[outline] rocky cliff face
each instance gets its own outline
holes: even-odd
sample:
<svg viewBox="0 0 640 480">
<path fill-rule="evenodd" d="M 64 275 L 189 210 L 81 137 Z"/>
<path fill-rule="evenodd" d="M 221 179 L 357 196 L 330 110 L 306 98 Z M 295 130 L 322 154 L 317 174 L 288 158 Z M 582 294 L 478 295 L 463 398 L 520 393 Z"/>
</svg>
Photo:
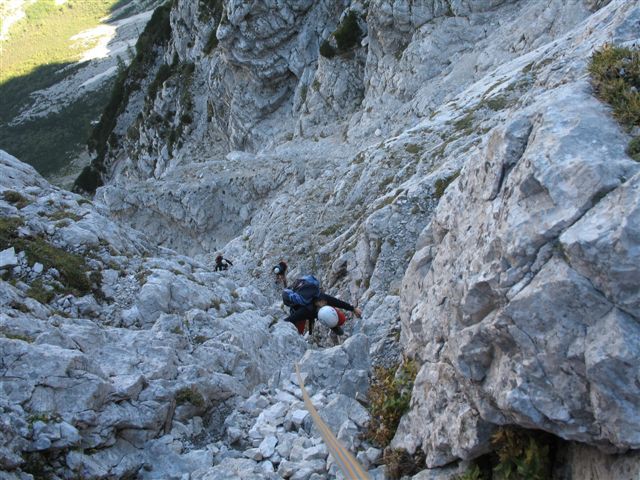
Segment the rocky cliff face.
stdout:
<svg viewBox="0 0 640 480">
<path fill-rule="evenodd" d="M 630 137 L 593 93 L 586 70 L 592 52 L 606 43 L 631 46 L 638 41 L 639 5 L 626 1 L 491 1 L 253 2 L 177 0 L 165 20 L 171 34 L 152 48 L 145 73 L 136 78 L 104 149 L 105 186 L 99 189 L 94 201 L 113 218 L 147 233 L 161 248 L 142 242 L 150 257 L 122 259 L 125 282 L 104 271 L 108 300 L 94 319 L 112 339 L 90 350 L 109 359 L 111 344 L 131 345 L 131 327 L 148 349 L 161 337 L 179 354 L 158 374 L 141 366 L 139 350 L 122 370 L 145 379 L 127 402 L 136 410 L 142 401 L 156 401 L 166 414 L 132 426 L 114 413 L 112 422 L 79 423 L 69 411 L 61 418 L 97 451 L 82 457 L 82 468 L 98 464 L 105 478 L 121 470 L 105 459 L 124 456 L 140 478 L 177 478 L 188 470 L 194 478 L 315 478 L 336 472 L 309 423 L 290 378 L 290 366 L 306 348 L 289 326 L 271 322 L 283 316 L 269 278 L 271 265 L 284 256 L 292 267 L 291 276 L 312 271 L 322 276 L 326 289 L 364 307 L 365 319 L 349 325 L 350 340 L 335 348 L 307 352 L 303 360 L 313 392 L 334 429 L 367 466 L 382 453 L 355 439 L 369 418 L 355 398 L 366 390 L 370 364 L 388 364 L 407 354 L 420 364 L 409 409 L 391 445 L 425 457 L 425 470 L 414 478 L 454 478 L 474 459 L 492 450 L 491 437 L 501 425 L 551 433 L 559 441 L 554 478 L 636 478 L 640 469 L 637 365 L 640 355 L 638 306 L 640 241 L 638 237 L 640 165 L 625 152 Z M 29 451 L 40 437 L 23 423 L 35 410 L 25 392 L 20 409 L 7 405 L 16 421 L 4 444 L 10 452 Z M 154 447 L 180 453 L 174 469 L 149 470 L 143 453 Z M 211 254 L 222 248 L 236 265 L 226 276 L 206 273 Z M 107 237 L 100 251 L 102 267 L 120 259 L 107 247 L 117 240 Z M 182 387 L 203 395 L 205 408 L 184 399 Z M 32 335 L 38 345 L 54 335 L 39 324 Z M 88 409 L 99 413 L 114 408 L 108 395 Z M 72 316 L 85 316 L 73 295 L 66 306 Z M 76 466 L 65 451 L 59 469 Z M 174 406 L 180 401 L 195 407 L 185 412 Z M 12 306 L 15 318 L 32 318 Z M 240 335 L 227 319 L 243 323 Z M 31 393 L 37 387 L 18 373 Z M 103 389 L 118 389 L 103 377 Z M 181 257 L 164 246 L 196 257 Z M 218 419 L 232 411 L 223 426 Z"/>
<path fill-rule="evenodd" d="M 232 277 L 211 271 L 211 267 L 149 243 L 140 233 L 112 222 L 84 198 L 52 187 L 31 168 L 0 151 L 2 182 L 0 240 L 12 246 L 1 252 L 0 316 L 1 386 L 0 467 L 3 479 L 61 478 L 185 478 L 277 478 L 274 467 L 288 475 L 301 468 L 308 476 L 333 468 L 303 406 L 300 390 L 291 374 L 293 363 L 299 362 L 318 410 L 354 444 L 353 431 L 367 423 L 368 413 L 354 398 L 367 391 L 369 366 L 368 343 L 364 335 L 355 336 L 334 349 L 306 351 L 308 345 L 291 325 L 276 321 L 284 314 L 275 300 L 278 291 L 239 280 L 246 277 L 241 268 Z M 369 463 L 381 453 L 373 450 Z"/>
</svg>

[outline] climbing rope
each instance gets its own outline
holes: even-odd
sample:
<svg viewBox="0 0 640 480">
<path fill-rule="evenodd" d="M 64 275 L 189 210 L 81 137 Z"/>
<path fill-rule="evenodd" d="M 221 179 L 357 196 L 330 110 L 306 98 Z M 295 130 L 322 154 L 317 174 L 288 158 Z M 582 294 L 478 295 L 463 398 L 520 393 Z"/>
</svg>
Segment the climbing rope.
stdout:
<svg viewBox="0 0 640 480">
<path fill-rule="evenodd" d="M 352 454 L 346 449 L 342 445 L 319 415 L 317 411 L 313 405 L 304 385 L 300 372 L 298 363 L 295 364 L 296 372 L 299 385 L 301 389 L 303 398 L 305 405 L 330 452 L 347 480 L 371 480 L 368 474 Z"/>
</svg>

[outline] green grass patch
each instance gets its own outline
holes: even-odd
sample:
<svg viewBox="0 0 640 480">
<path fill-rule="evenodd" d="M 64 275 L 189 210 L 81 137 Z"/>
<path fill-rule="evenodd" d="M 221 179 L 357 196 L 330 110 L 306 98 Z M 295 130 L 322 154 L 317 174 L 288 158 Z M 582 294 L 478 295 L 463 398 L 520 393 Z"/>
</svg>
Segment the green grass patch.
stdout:
<svg viewBox="0 0 640 480">
<path fill-rule="evenodd" d="M 17 231 L 24 223 L 21 218 L 9 217 L 0 217 L 0 250 L 3 250 L 12 246 L 15 239 L 17 235 Z"/>
<path fill-rule="evenodd" d="M 503 110 L 509 106 L 509 100 L 506 96 L 498 95 L 498 96 L 487 99 L 484 102 L 488 108 L 494 111 L 498 111 Z"/>
<path fill-rule="evenodd" d="M 425 461 L 425 456 L 422 450 L 418 449 L 414 455 L 410 455 L 405 449 L 385 449 L 383 459 L 385 467 L 386 478 L 390 480 L 398 480 L 410 477 L 418 473 L 426 468 Z"/>
<path fill-rule="evenodd" d="M 33 343 L 33 339 L 25 335 L 18 333 L 12 332 L 6 327 L 0 327 L 0 335 L 1 335 L 8 339 L 18 340 L 29 343 Z M 23 304 L 18 304 L 18 308 L 16 308 L 16 302 L 12 302 L 11 307 L 15 308 L 24 313 L 28 313 L 31 311 Z"/>
<path fill-rule="evenodd" d="M 358 24 L 358 16 L 356 12 L 351 9 L 344 18 L 336 30 L 333 35 L 336 41 L 337 47 L 339 51 L 343 52 L 352 48 L 357 45 L 358 42 L 362 36 L 362 31 Z"/>
<path fill-rule="evenodd" d="M 30 287 L 26 293 L 26 295 L 34 299 L 42 304 L 47 304 L 55 298 L 56 291 L 52 288 L 47 288 L 41 280 L 37 280 L 32 283 Z"/>
<path fill-rule="evenodd" d="M 201 393 L 193 388 L 188 387 L 184 387 L 176 392 L 176 404 L 181 405 L 189 403 L 196 407 L 201 408 L 205 407 L 205 402 L 204 398 Z"/>
<path fill-rule="evenodd" d="M 473 113 L 468 113 L 465 117 L 453 123 L 454 130 L 460 131 L 467 135 L 472 133 L 473 129 L 474 115 Z"/>
<path fill-rule="evenodd" d="M 93 46 L 93 44 L 77 45 L 70 38 L 85 30 L 101 24 L 101 19 L 109 14 L 112 6 L 116 4 L 117 0 L 67 0 L 63 5 L 56 5 L 55 0 L 38 0 L 26 8 L 24 18 L 12 26 L 9 32 L 9 39 L 3 43 L 3 67 L 0 71 L 0 85 L 10 79 L 28 75 L 36 69 L 45 65 L 59 63 L 76 62 L 84 50 Z"/>
<path fill-rule="evenodd" d="M 16 208 L 21 209 L 28 205 L 32 202 L 18 192 L 10 190 L 6 190 L 2 193 L 4 200 L 14 205 Z"/>
<path fill-rule="evenodd" d="M 58 220 L 65 220 L 69 219 L 74 221 L 78 221 L 82 219 L 83 217 L 74 213 L 70 211 L 64 210 L 58 210 L 49 216 L 50 219 L 55 221 Z"/>
<path fill-rule="evenodd" d="M 335 56 L 337 52 L 335 48 L 333 47 L 329 41 L 325 39 L 321 44 L 319 50 L 320 55 L 321 55 L 326 58 L 330 59 L 334 57 Z"/>
<path fill-rule="evenodd" d="M 418 154 L 421 152 L 421 148 L 419 145 L 415 144 L 407 144 L 405 147 L 405 151 L 406 151 L 411 154 Z"/>
<path fill-rule="evenodd" d="M 593 87 L 596 94 L 600 99 L 610 104 L 613 109 L 614 116 L 629 132 L 635 127 L 640 127 L 640 50 L 614 46 L 607 44 L 593 53 L 589 67 Z M 640 161 L 640 137 L 635 136 L 631 141 L 627 149 L 627 154 L 636 161 Z"/>
<path fill-rule="evenodd" d="M 358 14 L 353 10 L 349 10 L 332 35 L 335 40 L 336 47 L 333 46 L 329 39 L 323 40 L 319 48 L 319 54 L 326 58 L 333 58 L 336 54 L 346 52 L 357 46 L 364 33 L 358 24 Z"/>
<path fill-rule="evenodd" d="M 8 40 L 2 44 L 2 67 L 0 71 L 0 143 L 6 151 L 35 167 L 42 175 L 50 175 L 58 172 L 68 165 L 70 157 L 76 156 L 83 151 L 91 128 L 90 122 L 98 116 L 106 103 L 111 85 L 107 85 L 98 92 L 93 92 L 59 112 L 51 114 L 44 118 L 37 118 L 13 127 L 8 124 L 21 110 L 32 105 L 34 101 L 32 93 L 49 87 L 74 73 L 85 65 L 76 63 L 83 52 L 93 44 L 77 45 L 70 39 L 74 35 L 101 24 L 101 19 L 109 15 L 114 7 L 128 2 L 112 0 L 69 0 L 61 5 L 56 5 L 54 0 L 38 0 L 26 8 L 26 17 L 11 27 Z"/>
<path fill-rule="evenodd" d="M 59 111 L 40 118 L 36 118 L 11 127 L 8 122 L 30 101 L 29 94 L 40 86 L 46 88 L 65 75 L 56 70 L 62 65 L 58 64 L 55 69 L 49 66 L 40 68 L 25 77 L 14 79 L 0 86 L 0 95 L 3 104 L 0 110 L 0 143 L 6 151 L 23 161 L 33 166 L 41 174 L 47 176 L 58 172 L 68 165 L 70 157 L 76 156 L 83 151 L 91 130 L 91 122 L 98 117 L 107 100 L 112 83 L 108 82 L 99 90 L 86 95 Z M 53 72 L 49 80 L 41 79 L 48 72 Z"/>
<path fill-rule="evenodd" d="M 400 364 L 390 368 L 380 367 L 375 367 L 369 393 L 371 419 L 365 434 L 367 440 L 379 447 L 386 447 L 391 441 L 396 431 L 402 415 L 409 410 L 412 387 L 418 371 L 418 366 L 414 361 L 406 360 Z"/>
<path fill-rule="evenodd" d="M 337 232 L 338 231 L 339 231 L 342 226 L 341 224 L 335 224 L 323 229 L 320 233 L 320 235 L 325 236 L 331 236 Z"/>
<path fill-rule="evenodd" d="M 434 197 L 439 200 L 444 194 L 445 191 L 448 187 L 459 175 L 461 171 L 456 171 L 451 175 L 445 178 L 441 178 L 436 180 L 434 184 Z"/>
<path fill-rule="evenodd" d="M 628 146 L 627 150 L 627 154 L 632 158 L 637 161 L 640 162 L 640 137 L 636 137 L 631 140 L 631 141 Z"/>
<path fill-rule="evenodd" d="M 21 219 L 11 218 L 0 218 L 0 251 L 13 246 L 16 251 L 24 251 L 30 264 L 40 263 L 46 268 L 56 268 L 60 274 L 61 282 L 65 287 L 65 293 L 82 294 L 90 293 L 94 287 L 88 275 L 89 269 L 82 256 L 67 252 L 50 244 L 43 237 L 37 237 L 22 238 L 18 236 L 17 230 L 23 223 Z M 41 295 L 45 296 L 40 298 L 49 298 L 39 290 L 44 290 L 34 283 L 31 287 L 35 289 L 30 296 L 34 298 Z M 100 284 L 100 279 L 94 277 L 94 283 Z"/>
<path fill-rule="evenodd" d="M 558 439 L 552 435 L 545 432 L 528 430 L 517 427 L 502 427 L 490 438 L 493 451 L 474 460 L 465 473 L 457 476 L 454 480 L 546 480 L 552 478 L 552 472 L 555 459 L 555 452 L 558 447 Z"/>
<path fill-rule="evenodd" d="M 640 125 L 640 50 L 613 46 L 607 44 L 593 54 L 588 68 L 591 75 L 593 88 L 598 97 L 612 106 L 615 116 L 619 122 L 628 128 Z"/>
</svg>

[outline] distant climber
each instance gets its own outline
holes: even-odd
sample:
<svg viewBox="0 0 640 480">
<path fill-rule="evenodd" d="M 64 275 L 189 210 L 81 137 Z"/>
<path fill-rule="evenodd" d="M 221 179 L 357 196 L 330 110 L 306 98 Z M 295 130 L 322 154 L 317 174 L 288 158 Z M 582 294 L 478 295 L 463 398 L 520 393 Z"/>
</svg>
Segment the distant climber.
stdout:
<svg viewBox="0 0 640 480">
<path fill-rule="evenodd" d="M 233 264 L 230 260 L 226 259 L 221 255 L 223 254 L 219 254 L 216 258 L 215 261 L 216 263 L 214 271 L 218 271 L 227 270 L 230 266 L 234 265 Z"/>
<path fill-rule="evenodd" d="M 275 266 L 274 266 L 272 270 L 276 277 L 275 281 L 276 285 L 282 283 L 283 288 L 287 288 L 287 284 L 286 273 L 288 267 L 286 261 L 282 260 Z"/>
<path fill-rule="evenodd" d="M 344 331 L 341 326 L 346 319 L 343 312 L 335 309 L 336 308 L 354 312 L 356 317 L 361 318 L 362 313 L 361 309 L 327 294 L 321 291 L 319 282 L 313 275 L 306 275 L 296 280 L 292 287 L 283 289 L 283 300 L 286 306 L 290 306 L 290 315 L 284 320 L 295 324 L 299 334 L 304 334 L 306 321 L 309 321 L 308 329 L 309 335 L 313 335 L 313 328 L 316 318 L 326 325 L 337 335 L 343 335 Z M 334 307 L 333 312 L 327 309 L 322 310 L 325 306 Z M 319 315 L 320 310 L 324 313 Z M 343 318 L 339 318 L 341 313 Z"/>
</svg>

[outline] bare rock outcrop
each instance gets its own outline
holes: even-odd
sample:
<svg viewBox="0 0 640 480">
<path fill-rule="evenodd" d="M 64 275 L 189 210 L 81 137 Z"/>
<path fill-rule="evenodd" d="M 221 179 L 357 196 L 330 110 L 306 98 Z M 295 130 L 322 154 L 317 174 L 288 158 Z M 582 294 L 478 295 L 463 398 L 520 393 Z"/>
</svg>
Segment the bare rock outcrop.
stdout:
<svg viewBox="0 0 640 480">
<path fill-rule="evenodd" d="M 614 453 L 638 448 L 637 405 L 640 393 L 627 367 L 638 362 L 637 271 L 637 209 L 640 166 L 625 154 L 628 137 L 610 117 L 606 108 L 591 96 L 585 80 L 579 80 L 541 94 L 531 103 L 486 137 L 481 149 L 469 159 L 440 202 L 430 223 L 422 234 L 404 280 L 401 308 L 403 345 L 424 362 L 414 389 L 412 412 L 405 417 L 393 443 L 413 449 L 423 448 L 430 466 L 444 465 L 457 458 L 472 458 L 489 449 L 489 438 L 495 426 L 512 424 L 548 431 L 568 440 L 576 440 Z M 633 15 L 619 15 L 615 30 L 625 41 Z"/>
</svg>

